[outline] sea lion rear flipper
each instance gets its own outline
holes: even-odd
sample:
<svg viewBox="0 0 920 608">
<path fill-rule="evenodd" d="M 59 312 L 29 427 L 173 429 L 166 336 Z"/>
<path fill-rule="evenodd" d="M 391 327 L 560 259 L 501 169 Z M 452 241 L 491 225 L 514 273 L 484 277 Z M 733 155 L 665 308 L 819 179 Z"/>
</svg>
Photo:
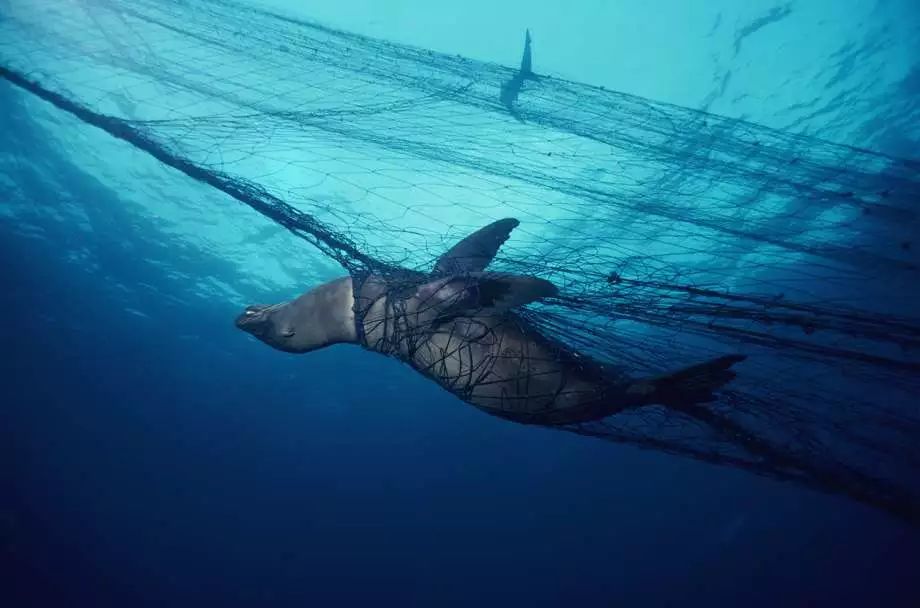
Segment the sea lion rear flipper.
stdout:
<svg viewBox="0 0 920 608">
<path fill-rule="evenodd" d="M 420 309 L 430 307 L 442 318 L 464 314 L 471 315 L 480 313 L 484 309 L 489 309 L 496 313 L 533 302 L 539 299 L 558 295 L 558 289 L 549 281 L 535 277 L 515 275 L 506 273 L 469 273 L 464 275 L 453 276 L 440 279 L 421 285 L 416 292 Z"/>
<path fill-rule="evenodd" d="M 664 375 L 640 380 L 631 387 L 628 392 L 646 397 L 648 403 L 656 403 L 677 408 L 715 400 L 714 392 L 737 376 L 731 367 L 747 358 L 743 355 L 726 355 Z"/>
<path fill-rule="evenodd" d="M 512 230 L 519 225 L 519 220 L 512 218 L 506 218 L 492 223 L 471 234 L 456 244 L 439 258 L 432 272 L 434 276 L 446 276 L 469 272 L 479 272 L 484 270 L 492 260 L 501 246 L 508 238 Z"/>
</svg>

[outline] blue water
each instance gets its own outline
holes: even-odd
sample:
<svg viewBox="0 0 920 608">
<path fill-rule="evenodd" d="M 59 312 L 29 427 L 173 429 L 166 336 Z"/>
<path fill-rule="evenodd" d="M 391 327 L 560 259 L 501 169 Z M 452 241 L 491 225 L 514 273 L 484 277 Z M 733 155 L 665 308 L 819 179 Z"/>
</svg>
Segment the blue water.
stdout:
<svg viewBox="0 0 920 608">
<path fill-rule="evenodd" d="M 225 286 L 249 301 L 289 297 L 309 285 L 280 286 L 259 276 L 287 246 L 294 256 L 305 248 L 264 221 L 253 230 L 273 243 L 265 257 L 249 234 L 244 255 L 234 251 L 233 225 L 250 226 L 253 216 L 125 145 L 0 82 L 0 292 L 2 363 L 0 367 L 0 549 L 2 606 L 258 606 L 433 605 L 444 606 L 681 605 L 918 605 L 919 532 L 867 507 L 734 471 L 502 421 L 475 411 L 399 364 L 346 345 L 298 357 L 269 350 L 232 327 L 240 307 Z M 495 13 L 488 2 L 435 12 L 428 3 L 403 1 L 382 7 L 341 1 L 317 7 L 316 17 L 347 28 L 510 64 L 517 63 L 522 27 L 533 27 L 544 71 L 917 158 L 919 16 L 910 2 L 713 3 L 698 11 L 678 2 L 572 3 L 571 9 L 517 2 Z M 156 215 L 149 202 L 163 200 L 182 208 L 179 220 Z"/>
</svg>

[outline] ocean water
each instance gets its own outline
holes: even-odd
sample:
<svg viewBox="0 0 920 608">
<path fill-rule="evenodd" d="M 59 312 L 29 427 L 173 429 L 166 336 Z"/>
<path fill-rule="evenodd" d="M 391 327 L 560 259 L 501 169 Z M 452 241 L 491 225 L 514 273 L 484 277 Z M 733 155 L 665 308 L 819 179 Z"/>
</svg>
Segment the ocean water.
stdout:
<svg viewBox="0 0 920 608">
<path fill-rule="evenodd" d="M 283 300 L 343 272 L 340 266 L 262 215 L 0 78 L 0 304 L 2 308 L 0 544 L 2 606 L 385 605 L 455 606 L 672 605 L 917 605 L 918 528 L 853 500 L 675 456 L 504 421 L 476 411 L 398 362 L 345 344 L 299 357 L 270 350 L 233 327 L 233 319 L 245 303 Z M 920 10 L 910 0 L 683 3 L 676 0 L 549 3 L 322 2 L 312 6 L 274 0 L 260 5 L 292 17 L 479 61 L 517 66 L 525 27 L 533 32 L 535 71 L 898 157 L 920 161 Z M 96 31 L 74 12 L 58 31 L 81 27 L 84 55 L 57 56 L 52 38 L 29 38 L 18 25 L 36 20 L 29 11 L 64 3 L 0 2 L 0 58 L 51 82 L 90 60 L 118 30 L 87 2 L 73 4 L 98 20 Z M 210 123 L 163 126 L 175 147 L 193 156 L 200 133 L 217 142 L 230 114 L 215 96 L 203 110 L 181 95 L 127 80 L 117 86 L 95 71 L 64 88 L 89 105 L 115 114 L 121 90 L 121 113 L 143 121 L 157 107 L 216 118 Z M 401 179 L 443 196 L 415 199 L 405 224 L 423 231 L 483 203 L 471 186 L 434 184 L 430 166 L 409 165 Z M 245 172 L 293 197 L 323 186 L 313 175 L 232 158 L 243 147 L 228 137 L 208 161 Z M 916 311 L 915 292 L 872 289 L 877 310 Z M 282 134 L 265 132 L 250 148 L 284 166 L 300 151 L 278 146 Z M 363 195 L 322 217 L 346 222 L 377 211 Z M 226 61 L 189 49 L 189 70 L 218 78 Z M 278 90 L 310 86 L 348 93 L 308 72 L 301 82 L 278 78 Z M 384 175 L 368 164 L 343 199 Z M 158 42 L 138 33 L 131 52 L 158 54 Z M 385 248 L 398 221 L 389 216 L 375 247 Z M 434 111 L 418 129 L 442 128 L 443 116 Z M 322 107 L 336 109 L 344 98 L 330 94 Z"/>
</svg>

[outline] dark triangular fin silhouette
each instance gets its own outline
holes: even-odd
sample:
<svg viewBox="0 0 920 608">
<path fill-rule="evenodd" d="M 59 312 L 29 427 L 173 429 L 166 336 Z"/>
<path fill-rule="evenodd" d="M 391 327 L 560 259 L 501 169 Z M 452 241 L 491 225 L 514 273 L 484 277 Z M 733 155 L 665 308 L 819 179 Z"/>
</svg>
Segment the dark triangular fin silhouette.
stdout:
<svg viewBox="0 0 920 608">
<path fill-rule="evenodd" d="M 525 35 L 525 45 L 520 68 L 520 75 L 525 78 L 533 78 L 532 67 L 532 62 L 531 39 L 529 29 L 527 29 Z"/>
<path fill-rule="evenodd" d="M 466 237 L 441 256 L 437 262 L 432 272 L 433 276 L 444 276 L 461 274 L 469 272 L 479 272 L 485 269 L 492 260 L 500 247 L 507 239 L 514 228 L 519 225 L 519 220 L 512 218 L 506 218 L 492 223 L 480 229 Z"/>
</svg>

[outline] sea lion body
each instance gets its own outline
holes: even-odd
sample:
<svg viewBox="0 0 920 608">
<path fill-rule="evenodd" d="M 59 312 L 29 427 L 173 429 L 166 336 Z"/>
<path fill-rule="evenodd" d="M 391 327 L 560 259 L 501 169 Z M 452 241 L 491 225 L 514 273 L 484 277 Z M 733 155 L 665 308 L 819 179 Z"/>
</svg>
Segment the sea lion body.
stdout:
<svg viewBox="0 0 920 608">
<path fill-rule="evenodd" d="M 660 377 L 633 379 L 611 365 L 584 356 L 543 335 L 513 309 L 528 303 L 558 295 L 555 287 L 545 279 L 483 271 L 519 222 L 508 219 L 492 223 L 462 240 L 441 257 L 430 274 L 408 271 L 385 277 L 372 274 L 341 278 L 313 289 L 292 301 L 270 306 L 250 306 L 236 320 L 237 326 L 277 349 L 299 354 L 337 343 L 355 343 L 373 351 L 399 359 L 465 401 L 489 413 L 523 423 L 550 425 L 579 423 L 603 418 L 629 408 L 655 403 L 678 407 L 712 399 L 712 392 L 735 376 L 729 368 L 744 357 L 728 355 Z"/>
<path fill-rule="evenodd" d="M 617 408 L 630 407 L 641 402 L 641 394 L 629 395 L 615 368 L 576 354 L 540 334 L 524 319 L 510 311 L 494 312 L 486 308 L 473 315 L 461 315 L 433 324 L 419 296 L 402 297 L 381 277 L 369 276 L 356 288 L 355 313 L 360 345 L 370 350 L 397 358 L 463 400 L 489 413 L 521 422 L 550 423 L 573 422 L 597 418 L 600 411 L 609 416 Z"/>
</svg>

